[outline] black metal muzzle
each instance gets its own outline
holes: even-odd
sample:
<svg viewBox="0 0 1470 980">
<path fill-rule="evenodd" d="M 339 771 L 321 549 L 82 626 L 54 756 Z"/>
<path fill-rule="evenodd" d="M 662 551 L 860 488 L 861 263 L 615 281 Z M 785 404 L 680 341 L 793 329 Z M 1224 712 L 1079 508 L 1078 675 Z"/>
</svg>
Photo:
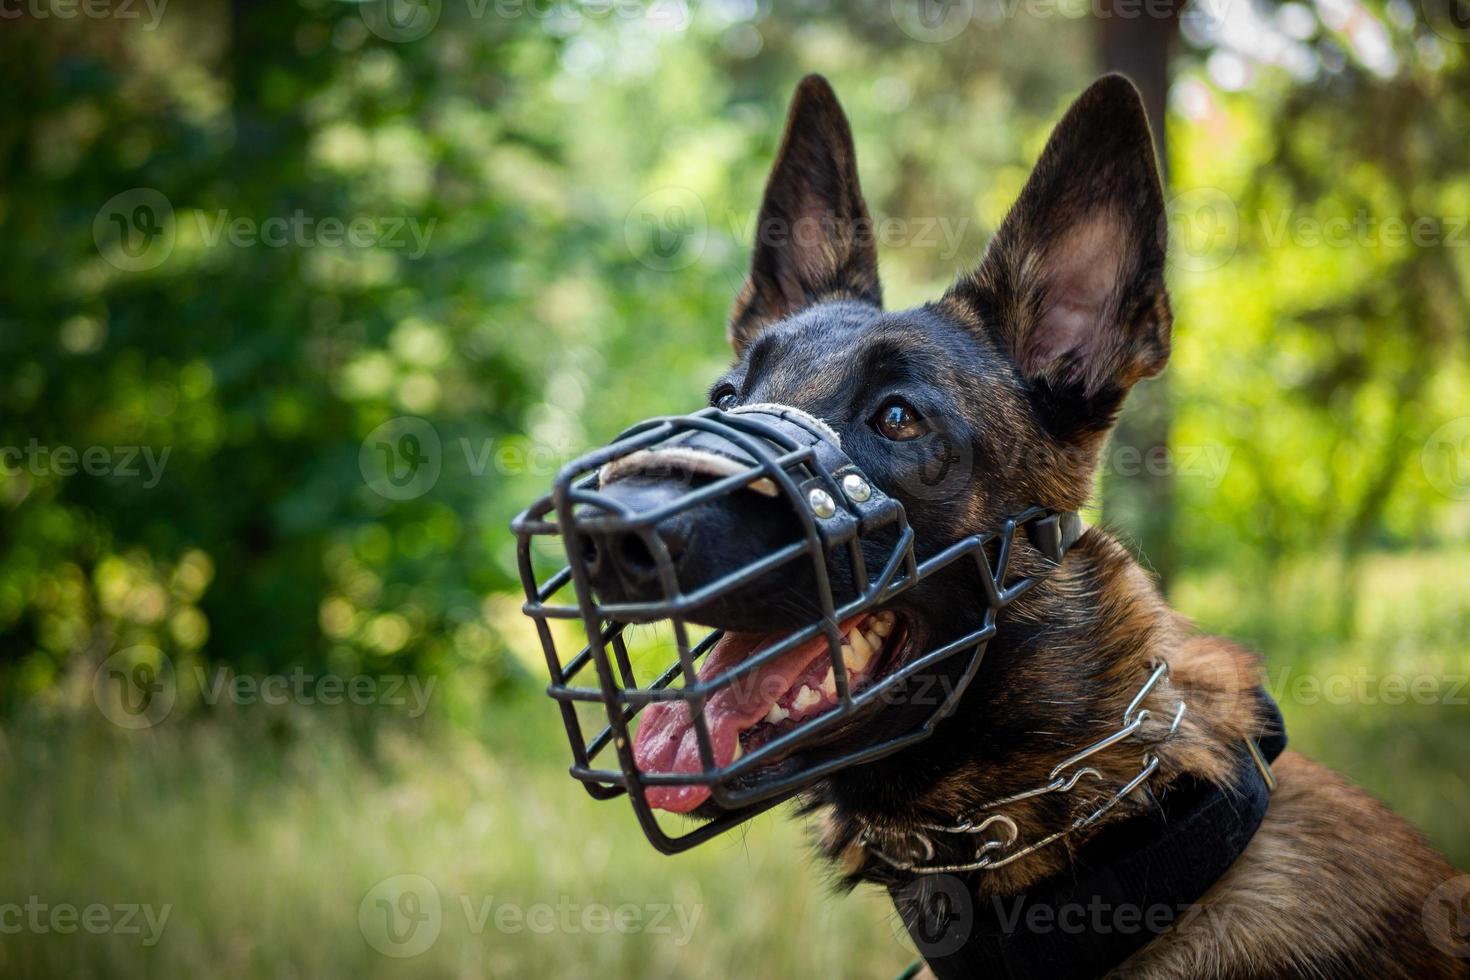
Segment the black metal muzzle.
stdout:
<svg viewBox="0 0 1470 980">
<path fill-rule="evenodd" d="M 975 674 L 1000 610 L 1040 580 L 1006 574 L 1016 532 L 1021 529 L 1044 558 L 1057 564 L 1079 531 L 1078 515 L 1031 508 L 989 531 L 918 553 L 903 506 L 874 483 L 843 451 L 839 435 L 823 422 L 791 406 L 768 404 L 647 420 L 561 469 L 550 492 L 514 520 L 526 613 L 536 624 L 574 759 L 570 771 L 596 799 L 627 793 L 649 841 L 666 854 L 685 850 L 775 805 L 836 770 L 879 759 L 927 737 L 954 708 Z M 819 636 L 824 638 L 834 692 L 830 709 L 802 720 L 745 754 L 719 765 L 704 708 L 712 698 Z M 850 683 L 840 624 L 883 607 L 934 574 L 967 563 L 974 567 L 979 626 L 926 649 L 909 649 L 861 686 Z M 934 671 L 943 661 L 954 681 L 911 728 L 876 741 L 834 746 L 831 735 L 922 671 Z M 634 756 L 634 719 L 658 701 L 687 712 L 698 754 L 698 771 L 645 771 Z M 652 787 L 705 787 L 719 814 L 689 832 L 670 836 L 659 823 L 647 796 Z M 771 633 L 736 665 L 703 679 L 698 671 L 726 630 L 692 636 L 700 623 Z M 648 630 L 629 631 L 630 624 L 665 623 L 670 642 L 649 648 Z M 771 632 L 773 611 L 797 612 L 802 625 Z M 723 564 L 709 565 L 711 523 L 717 526 Z M 596 763 L 611 744 L 618 768 Z M 578 653 L 564 660 L 557 643 L 570 640 Z M 560 620 L 581 621 L 573 640 Z"/>
</svg>

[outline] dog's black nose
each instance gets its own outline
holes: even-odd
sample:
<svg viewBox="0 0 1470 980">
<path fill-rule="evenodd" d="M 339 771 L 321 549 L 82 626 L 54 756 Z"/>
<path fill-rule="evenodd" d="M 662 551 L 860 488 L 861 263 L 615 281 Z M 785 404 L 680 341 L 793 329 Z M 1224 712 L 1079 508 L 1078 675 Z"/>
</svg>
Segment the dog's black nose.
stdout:
<svg viewBox="0 0 1470 980">
<path fill-rule="evenodd" d="M 601 531 L 589 526 L 583 540 L 583 557 L 594 587 L 605 594 L 646 601 L 661 595 L 658 562 L 647 534 L 655 535 L 666 550 L 676 575 L 683 567 L 694 533 L 694 519 L 690 511 L 683 511 L 664 519 L 647 532 L 625 530 Z M 646 513 L 669 505 L 689 489 L 687 484 L 671 481 L 630 478 L 609 485 L 603 492 L 634 513 Z"/>
</svg>

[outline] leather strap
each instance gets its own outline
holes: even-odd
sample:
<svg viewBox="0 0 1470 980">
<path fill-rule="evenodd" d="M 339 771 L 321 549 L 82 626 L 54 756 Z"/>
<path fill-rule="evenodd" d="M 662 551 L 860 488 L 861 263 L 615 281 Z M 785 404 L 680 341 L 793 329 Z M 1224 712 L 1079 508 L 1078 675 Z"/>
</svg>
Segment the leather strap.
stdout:
<svg viewBox="0 0 1470 980">
<path fill-rule="evenodd" d="M 924 875 L 889 890 L 922 956 L 940 980 L 1004 977 L 1013 980 L 1080 980 L 1105 975 L 1183 917 L 1199 913 L 1194 903 L 1227 872 L 1247 846 L 1264 818 L 1273 781 L 1248 745 L 1240 745 L 1233 789 L 1189 778 L 1168 787 L 1155 811 L 1106 828 L 1077 854 L 1066 874 L 1019 895 L 976 899 L 979 872 L 963 875 Z M 1279 709 L 1264 689 L 1257 689 L 1265 724 L 1255 742 L 1264 761 L 1274 760 L 1286 747 L 1286 735 Z"/>
</svg>

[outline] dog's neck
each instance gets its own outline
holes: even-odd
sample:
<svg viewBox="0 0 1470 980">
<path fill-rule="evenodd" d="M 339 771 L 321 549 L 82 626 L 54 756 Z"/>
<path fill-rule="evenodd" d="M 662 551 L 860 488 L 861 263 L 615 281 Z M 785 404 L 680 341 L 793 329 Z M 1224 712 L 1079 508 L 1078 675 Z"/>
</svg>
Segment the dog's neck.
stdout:
<svg viewBox="0 0 1470 980">
<path fill-rule="evenodd" d="M 1080 779 L 1070 791 L 1043 794 L 1004 805 L 1003 812 L 1017 827 L 1015 850 L 1042 839 L 1094 811 L 1139 774 L 1147 751 L 1160 761 L 1145 786 L 1156 792 L 1187 773 L 1216 783 L 1230 779 L 1241 739 L 1253 730 L 1257 668 L 1254 657 L 1216 638 L 1200 635 L 1164 602 L 1153 582 L 1121 545 L 1099 529 L 1090 529 L 1046 580 L 1002 615 L 979 672 L 956 713 L 927 742 L 890 760 L 833 778 L 818 801 L 828 806 L 821 823 L 820 844 L 853 884 L 862 879 L 890 883 L 905 876 L 871 852 L 887 842 L 900 849 L 920 831 L 940 849 L 933 864 L 975 857 L 976 836 L 926 833 L 924 824 L 946 826 L 986 816 L 986 805 L 1050 783 L 1052 770 L 1061 760 L 1119 730 L 1128 707 L 1159 663 L 1169 669 L 1140 705 L 1150 716 L 1137 734 L 1095 753 L 1084 764 L 1098 772 Z M 1065 869 L 1074 850 L 1103 826 L 1152 806 L 1149 792 L 1135 792 L 1094 823 L 1008 864 L 969 875 L 980 892 L 1011 895 Z M 1186 709 L 1173 734 L 1169 730 L 1181 702 Z"/>
</svg>

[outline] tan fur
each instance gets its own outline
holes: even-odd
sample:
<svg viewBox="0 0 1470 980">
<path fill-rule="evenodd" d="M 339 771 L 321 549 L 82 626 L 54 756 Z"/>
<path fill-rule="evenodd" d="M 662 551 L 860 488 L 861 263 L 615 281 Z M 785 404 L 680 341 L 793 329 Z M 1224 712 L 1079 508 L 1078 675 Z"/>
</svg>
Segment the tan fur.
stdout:
<svg viewBox="0 0 1470 980">
<path fill-rule="evenodd" d="M 1262 826 L 1238 862 L 1174 927 L 1111 974 L 1117 978 L 1371 977 L 1470 977 L 1470 961 L 1451 957 L 1427 935 L 1421 918 L 1430 892 L 1458 873 L 1406 822 L 1326 768 L 1289 751 L 1274 766 L 1278 784 Z M 1151 580 L 1111 537 L 1095 529 L 1085 535 L 1047 590 L 1049 599 L 1076 606 L 1096 606 L 1104 634 L 1147 638 L 1109 668 L 1109 691 L 1098 705 L 1057 705 L 1057 711 L 1086 711 L 1098 718 L 1098 738 L 1115 725 L 1150 663 L 1162 660 L 1170 665 L 1170 680 L 1145 702 L 1156 720 L 1144 730 L 1162 764 L 1146 793 L 1138 793 L 1101 823 L 1106 824 L 1156 805 L 1156 796 L 1185 772 L 1228 785 L 1239 740 L 1260 730 L 1252 690 L 1259 681 L 1257 658 L 1225 640 L 1201 634 L 1165 604 Z M 1075 747 L 1058 744 L 1017 758 L 1000 774 L 975 769 L 955 773 L 924 799 L 917 818 L 941 821 L 972 814 L 984 801 L 1042 781 L 1049 767 Z M 1037 838 L 1095 807 L 1139 769 L 1139 743 L 1130 741 L 1088 760 L 1105 774 L 1094 790 L 1037 799 L 1005 809 L 1020 825 L 1022 842 Z M 1074 851 L 1092 836 L 1081 831 L 1020 861 L 980 876 L 979 897 L 1014 894 L 1067 869 Z M 840 854 L 844 874 L 863 866 L 863 851 L 828 821 L 822 835 L 829 855 Z M 1168 718 L 1181 698 L 1188 706 L 1181 730 L 1165 740 Z M 1045 664 L 1026 686 L 1045 699 Z M 1017 617 L 1045 616 L 1045 609 L 1021 605 Z M 886 828 L 896 841 L 909 831 L 906 821 Z M 1341 973 L 1342 961 L 1363 965 L 1363 973 Z M 1084 596 L 1079 590 L 1100 579 L 1100 589 Z"/>
<path fill-rule="evenodd" d="M 1016 544 L 1008 581 L 1036 574 L 1041 584 L 1006 607 L 960 707 L 922 749 L 834 776 L 813 791 L 808 808 L 830 807 L 820 820 L 817 843 L 849 886 L 865 880 L 894 885 L 910 879 L 874 853 L 917 854 L 916 835 L 931 830 L 936 865 L 972 863 L 977 840 L 963 833 L 932 833 L 932 827 L 982 817 L 990 803 L 1046 784 L 1056 763 L 1121 728 L 1126 708 L 1155 666 L 1166 663 L 1170 674 L 1144 702 L 1149 720 L 1138 733 L 1086 759 L 1101 777 L 1004 806 L 1017 828 L 1016 851 L 1095 812 L 1157 756 L 1152 778 L 1095 823 L 1006 866 L 966 874 L 978 898 L 1013 895 L 1069 870 L 1077 850 L 1107 825 L 1154 809 L 1185 775 L 1229 786 L 1245 738 L 1260 734 L 1257 658 L 1227 641 L 1204 635 L 1167 605 L 1152 579 L 1114 538 L 1093 528 L 1055 569 L 1024 542 Z M 1071 511 L 1090 498 L 1098 452 L 1133 382 L 1159 373 L 1169 356 L 1173 322 L 1165 284 L 1165 209 L 1147 119 L 1135 89 L 1118 75 L 1092 85 L 1059 122 L 1031 177 L 975 270 L 961 278 L 940 301 L 909 313 L 913 319 L 947 318 L 928 329 L 944 343 L 951 323 L 966 335 L 968 358 L 968 376 L 936 363 L 929 379 L 954 391 L 977 438 L 943 447 L 964 462 L 962 449 L 987 448 L 984 477 L 954 495 L 952 523 L 927 515 L 928 533 L 943 541 L 978 532 L 1032 504 Z M 1275 765 L 1279 782 L 1260 830 L 1234 865 L 1174 926 L 1113 972 L 1114 977 L 1235 979 L 1302 977 L 1470 978 L 1470 960 L 1450 955 L 1456 937 L 1432 935 L 1425 903 L 1457 873 L 1411 827 L 1361 791 L 1293 752 Z M 862 307 L 871 319 L 881 307 L 876 258 L 857 178 L 850 128 L 826 82 L 810 77 L 798 89 L 763 203 L 750 277 L 732 311 L 729 337 L 748 370 L 779 353 L 782 367 L 764 369 L 762 396 L 804 405 L 845 383 L 849 352 L 823 357 Z M 934 344 L 925 329 L 879 320 L 865 328 L 923 351 Z M 814 221 L 826 234 L 816 242 L 773 240 L 763 231 Z M 813 303 L 834 298 L 853 300 L 813 312 Z M 1181 700 L 1187 709 L 1176 732 L 1170 725 Z"/>
<path fill-rule="evenodd" d="M 1422 923 L 1425 904 L 1436 887 L 1456 874 L 1411 827 L 1372 798 L 1316 762 L 1288 750 L 1273 767 L 1279 782 L 1262 826 L 1235 865 L 1177 925 L 1113 972 L 1110 977 L 1164 980 L 1182 977 L 1293 977 L 1353 975 L 1315 970 L 1311 965 L 1345 956 L 1360 976 L 1378 978 L 1470 977 L 1470 960 L 1453 958 L 1432 943 Z"/>
</svg>

